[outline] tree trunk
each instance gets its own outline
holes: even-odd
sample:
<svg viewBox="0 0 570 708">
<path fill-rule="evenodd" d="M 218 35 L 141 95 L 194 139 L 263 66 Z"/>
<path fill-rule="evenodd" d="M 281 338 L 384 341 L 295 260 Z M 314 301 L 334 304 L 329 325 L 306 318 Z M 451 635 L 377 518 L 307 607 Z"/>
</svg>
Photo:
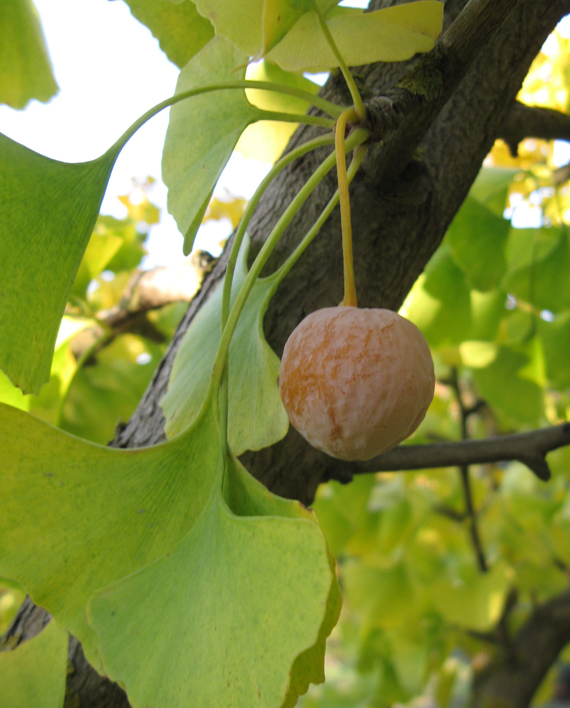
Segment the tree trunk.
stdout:
<svg viewBox="0 0 570 708">
<path fill-rule="evenodd" d="M 570 0 L 446 0 L 446 29 L 467 4 L 468 26 L 458 25 L 454 42 L 441 41 L 428 58 L 419 59 L 423 75 L 397 89 L 393 88 L 415 62 L 392 65 L 380 64 L 359 69 L 355 73 L 383 141 L 374 144 L 351 187 L 356 281 L 361 306 L 397 309 L 440 242 L 467 193 L 494 141 L 515 121 L 519 138 L 526 132 L 514 115 L 514 101 L 529 67 L 548 34 L 570 9 Z M 337 304 L 342 298 L 342 265 L 340 220 L 335 212 L 274 298 L 263 322 L 268 340 L 279 355 L 290 332 L 306 314 L 318 308 Z M 269 449 L 243 456 L 247 468 L 275 493 L 310 503 L 319 483 L 343 474 L 325 455 L 309 447 L 294 430 L 283 441 Z M 121 447 L 140 447 L 160 442 L 164 436 L 160 401 L 166 390 L 172 362 L 185 330 L 223 275 L 227 250 L 194 300 L 136 413 L 112 444 Z M 261 201 L 249 229 L 254 256 L 283 209 L 317 166 L 322 154 L 308 154 L 278 176 Z M 122 708 L 128 705 L 123 693 L 88 667 L 76 642 L 72 643 L 70 657 L 74 665 L 67 706 Z M 318 186 L 317 190 L 282 238 L 272 258 L 271 268 L 283 261 L 317 217 L 336 187 L 334 174 Z M 512 708 L 525 708 L 540 679 L 536 672 L 522 672 L 515 679 L 528 687 L 518 693 Z M 330 100 L 350 104 L 341 76 L 334 76 L 323 91 Z M 511 695 L 505 682 L 512 678 L 503 672 L 498 679 L 500 690 L 491 682 L 483 704 L 487 706 L 489 695 Z M 295 133 L 292 146 L 312 137 L 312 128 L 302 127 Z M 549 662 L 570 638 L 570 625 L 566 625 Z M 404 96 L 412 99 L 407 122 L 398 102 Z M 20 614 L 18 629 L 26 635 L 25 613 Z M 400 3 L 396 0 L 373 3 L 376 8 Z M 556 620 L 555 614 L 545 617 L 545 626 Z M 426 77 L 435 89 L 423 90 Z"/>
</svg>

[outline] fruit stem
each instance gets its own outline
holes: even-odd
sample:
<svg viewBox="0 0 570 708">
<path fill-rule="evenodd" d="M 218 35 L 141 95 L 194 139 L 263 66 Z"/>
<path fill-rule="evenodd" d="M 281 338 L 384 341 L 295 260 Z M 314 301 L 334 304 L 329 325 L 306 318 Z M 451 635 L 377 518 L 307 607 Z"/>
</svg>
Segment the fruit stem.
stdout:
<svg viewBox="0 0 570 708">
<path fill-rule="evenodd" d="M 317 220 L 295 249 L 281 266 L 269 277 L 275 278 L 276 282 L 275 287 L 284 279 L 314 239 L 338 203 L 340 198 L 339 190 L 337 190 Z M 366 146 L 360 145 L 356 149 L 351 163 L 347 172 L 347 178 L 349 185 L 354 177 L 359 167 L 366 152 Z"/>
<path fill-rule="evenodd" d="M 296 214 L 313 191 L 333 167 L 337 157 L 333 152 L 321 164 L 297 194 L 280 218 L 262 247 L 253 263 L 239 292 L 230 313 L 220 341 L 213 368 L 211 383 L 213 387 L 219 385 L 227 357 L 231 340 L 239 317 L 254 284 L 283 233 Z M 355 131 L 346 142 L 346 148 L 352 150 L 365 140 L 368 136 L 368 131 Z"/>
<path fill-rule="evenodd" d="M 359 120 L 355 108 L 349 108 L 342 113 L 337 122 L 335 133 L 335 148 L 337 168 L 338 188 L 340 200 L 344 278 L 344 298 L 340 306 L 357 306 L 357 300 L 354 275 L 351 219 L 349 189 L 346 167 L 346 158 L 345 137 L 347 122 Z"/>
<path fill-rule="evenodd" d="M 366 109 L 353 77 L 331 33 L 327 23 L 320 10 L 316 2 L 314 5 L 314 11 L 317 17 L 318 22 L 329 46 L 337 59 L 339 66 L 351 95 L 356 113 L 360 122 L 364 124 L 366 117 Z"/>
</svg>

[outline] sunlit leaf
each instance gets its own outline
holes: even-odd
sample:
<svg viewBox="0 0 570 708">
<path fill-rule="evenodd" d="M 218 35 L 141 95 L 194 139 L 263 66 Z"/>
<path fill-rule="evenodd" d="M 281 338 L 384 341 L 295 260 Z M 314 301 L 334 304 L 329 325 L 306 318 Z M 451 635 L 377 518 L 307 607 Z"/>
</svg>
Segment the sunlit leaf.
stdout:
<svg viewBox="0 0 570 708">
<path fill-rule="evenodd" d="M 14 383 L 26 392 L 38 393 L 43 383 L 48 380 L 54 345 L 66 302 L 82 257 L 90 238 L 111 171 L 121 146 L 117 144 L 101 157 L 86 163 L 68 164 L 44 157 L 0 134 L 0 189 L 5 207 L 0 214 L 0 319 L 2 323 L 2 336 L 0 340 L 0 366 Z"/>
<path fill-rule="evenodd" d="M 136 224 L 130 214 L 126 219 L 120 220 L 108 215 L 99 215 L 94 230 L 94 234 L 111 240 L 120 239 L 121 244 L 116 252 L 105 265 L 103 269 L 118 273 L 125 270 L 130 270 L 139 266 L 146 252 L 143 245 L 146 235 L 137 230 Z M 94 274 L 95 268 L 89 268 Z"/>
<path fill-rule="evenodd" d="M 125 0 L 130 8 L 131 12 L 138 20 L 149 28 L 152 33 L 158 40 L 161 48 L 172 62 L 181 68 L 213 37 L 214 31 L 210 22 L 197 13 L 195 4 L 189 0 L 179 3 L 168 2 L 157 0 Z"/>
<path fill-rule="evenodd" d="M 241 0 L 235 3 L 229 3 L 225 0 L 194 0 L 198 11 L 212 22 L 217 36 L 225 37 L 249 57 L 260 57 L 286 33 L 301 15 L 312 8 L 314 0 Z M 316 0 L 324 13 L 337 4 L 338 0 Z"/>
<path fill-rule="evenodd" d="M 414 286 L 403 306 L 401 312 L 419 327 L 430 345 L 435 348 L 446 345 L 460 343 L 467 336 L 471 324 L 470 291 L 465 282 L 465 276 L 452 257 L 448 249 L 444 244 L 434 255 L 426 268 L 425 275 L 420 277 Z"/>
<path fill-rule="evenodd" d="M 521 172 L 517 169 L 492 167 L 494 168 L 483 167 L 480 171 L 470 190 L 469 196 L 488 208 L 497 216 L 502 217 L 507 204 L 507 199 L 510 186 L 515 176 Z"/>
<path fill-rule="evenodd" d="M 280 399 L 278 384 L 280 361 L 266 342 L 263 332 L 263 317 L 278 283 L 274 278 L 263 278 L 256 282 L 239 319 L 229 351 L 229 412 L 228 437 L 231 448 L 238 455 L 248 449 L 257 450 L 270 445 L 284 437 L 288 428 L 288 418 Z M 172 437 L 186 428 L 199 410 L 207 390 L 213 363 L 221 336 L 221 311 L 222 289 L 220 285 L 200 311 L 185 334 L 172 367 L 167 394 L 160 400 L 166 419 L 165 429 L 168 437 Z M 234 299 L 246 276 L 247 246 L 240 251 L 232 288 Z"/>
<path fill-rule="evenodd" d="M 443 576 L 431 586 L 433 601 L 438 610 L 448 622 L 458 626 L 483 631 L 490 629 L 498 620 L 503 609 L 505 596 L 508 591 L 510 583 L 506 567 L 502 564 L 497 564 L 487 573 L 480 573 L 473 563 L 470 573 L 464 574 L 462 578 L 453 580 L 450 576 Z"/>
<path fill-rule="evenodd" d="M 32 0 L 3 0 L 0 4 L 0 103 L 8 104 L 12 108 L 23 109 L 32 98 L 47 103 L 58 91 L 58 87 L 52 72 L 51 63 L 37 12 Z"/>
<path fill-rule="evenodd" d="M 433 0 L 421 0 L 417 2 L 403 4 L 364 14 L 351 12 L 335 14 L 326 20 L 331 33 L 346 63 L 350 66 L 367 64 L 379 61 L 401 61 L 411 58 L 415 53 L 428 51 L 433 48 L 435 40 L 441 31 L 443 12 L 442 4 Z M 338 67 L 338 61 L 325 39 L 315 13 L 305 13 L 287 34 L 267 55 L 268 59 L 289 71 L 319 72 Z"/>
<path fill-rule="evenodd" d="M 119 250 L 123 243 L 122 239 L 111 232 L 103 233 L 94 232 L 89 241 L 75 279 L 72 290 L 72 294 L 78 297 L 85 298 L 88 284 L 100 274 Z"/>
<path fill-rule="evenodd" d="M 59 627 L 53 619 L 36 637 L 22 643 L 16 649 L 0 651 L 0 675 L 2 679 L 2 686 L 0 692 L 0 708 L 62 708 L 64 703 L 67 671 L 68 633 Z"/>
<path fill-rule="evenodd" d="M 244 90 L 233 89 L 210 93 L 180 102 L 171 109 L 170 120 L 163 153 L 163 178 L 168 187 L 168 207 L 184 237 L 184 253 L 188 254 L 191 250 L 195 235 L 204 215 L 215 185 L 241 134 L 249 124 L 261 117 L 262 112 L 247 101 Z M 247 57 L 229 43 L 219 38 L 214 38 L 182 70 L 177 85 L 176 94 L 204 85 L 244 78 Z"/>
<path fill-rule="evenodd" d="M 512 419 L 521 423 L 534 424 L 538 423 L 543 412 L 543 391 L 538 384 L 521 375 L 521 370 L 529 364 L 529 358 L 521 353 L 505 347 L 499 347 L 496 357 L 489 364 L 482 367 L 472 369 L 474 379 L 480 393 L 487 402 Z"/>
<path fill-rule="evenodd" d="M 236 146 L 236 150 L 247 158 L 259 160 L 267 163 L 272 164 L 279 158 L 297 127 L 296 123 L 277 121 L 266 121 L 260 120 L 246 128 Z M 318 85 L 300 75 L 285 71 L 276 65 L 266 61 L 261 61 L 249 65 L 245 78 L 253 80 L 276 82 L 316 94 L 318 90 Z M 290 96 L 275 92 L 247 89 L 246 95 L 250 103 L 264 110 L 280 112 L 303 114 L 307 111 L 309 104 L 296 97 Z"/>
<path fill-rule="evenodd" d="M 548 310 L 555 313 L 570 308 L 570 279 L 567 274 L 570 270 L 570 236 L 556 229 L 536 229 L 532 242 L 528 244 L 529 248 L 527 263 L 516 269 L 512 268 L 505 276 L 502 283 L 503 288 L 513 295 L 536 306 L 539 310 Z M 541 246 L 548 246 L 548 251 L 546 256 Z M 519 241 L 534 230 L 527 230 Z M 516 238 L 516 234 L 511 234 L 511 238 Z M 554 238 L 554 246 L 550 240 Z M 539 233 L 546 230 L 544 235 Z M 545 244 L 544 239 L 549 239 Z"/>
<path fill-rule="evenodd" d="M 282 705 L 290 685 L 289 669 L 298 656 L 318 642 L 328 602 L 338 606 L 336 583 L 322 535 L 310 513 L 296 503 L 273 496 L 251 477 L 235 460 L 229 463 L 225 498 L 217 491 L 211 495 L 197 524 L 168 556 L 94 595 L 88 607 L 88 619 L 99 636 L 104 669 L 112 679 L 122 681 L 134 708 L 191 705 L 244 707 Z M 310 680 L 323 680 L 321 650 L 319 675 Z M 333 626 L 327 619 L 326 635 Z"/>
<path fill-rule="evenodd" d="M 141 337 L 127 334 L 116 339 L 108 346 L 97 352 L 76 373 L 62 409 L 59 427 L 76 436 L 101 444 L 107 444 L 114 436 L 118 424 L 129 420 L 135 410 L 147 387 L 156 366 L 159 362 L 163 353 L 163 348 L 149 343 L 145 345 Z M 137 360 L 141 354 L 149 359 L 142 365 Z"/>
<path fill-rule="evenodd" d="M 538 320 L 538 335 L 540 339 L 544 354 L 547 377 L 554 386 L 560 389 L 570 386 L 570 368 L 569 364 L 570 348 L 570 313 L 566 312 L 551 321 Z"/>
<path fill-rule="evenodd" d="M 209 202 L 207 210 L 202 223 L 213 220 L 216 221 L 227 219 L 231 222 L 232 228 L 237 228 L 243 214 L 247 202 L 243 197 L 238 197 L 227 199 L 219 199 L 215 197 Z"/>
<path fill-rule="evenodd" d="M 346 597 L 348 604 L 359 612 L 366 627 L 387 629 L 397 627 L 406 619 L 411 617 L 417 606 L 417 598 L 411 577 L 405 563 L 401 562 L 387 568 L 375 567 L 364 562 L 350 561 L 343 568 L 343 578 L 345 583 Z"/>
<path fill-rule="evenodd" d="M 488 291 L 497 286 L 506 270 L 505 245 L 510 228 L 510 222 L 494 213 L 475 199 L 467 197 L 449 228 L 446 241 L 453 258 L 465 274 L 467 285 L 479 291 Z"/>
<path fill-rule="evenodd" d="M 92 593 L 168 553 L 195 523 L 210 495 L 218 467 L 217 425 L 210 405 L 184 437 L 160 446 L 136 450 L 121 450 L 98 446 L 75 438 L 10 407 L 0 405 L 0 443 L 3 467 L 0 482 L 0 498 L 12 500 L 0 516 L 0 574 L 20 582 L 36 603 L 49 610 L 61 626 L 73 633 L 81 642 L 91 662 L 97 664 L 97 638 L 85 621 L 85 608 Z"/>
</svg>

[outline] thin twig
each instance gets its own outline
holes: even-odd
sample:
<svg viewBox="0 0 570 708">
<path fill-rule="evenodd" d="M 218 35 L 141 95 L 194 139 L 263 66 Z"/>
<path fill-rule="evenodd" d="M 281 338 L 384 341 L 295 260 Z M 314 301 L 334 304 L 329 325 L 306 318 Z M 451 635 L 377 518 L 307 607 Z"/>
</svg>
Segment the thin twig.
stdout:
<svg viewBox="0 0 570 708">
<path fill-rule="evenodd" d="M 468 464 L 463 464 L 459 466 L 461 482 L 469 524 L 469 531 L 477 562 L 480 571 L 484 573 L 488 571 L 488 566 L 483 549 L 478 526 L 477 514 L 474 507 L 469 468 Z M 479 409 L 478 405 L 467 407 L 464 401 L 458 378 L 457 369 L 452 369 L 452 376 L 451 385 L 460 409 L 461 440 L 465 441 L 469 439 L 468 426 L 468 418 Z"/>
<path fill-rule="evenodd" d="M 420 445 L 400 446 L 368 461 L 347 463 L 338 461 L 331 466 L 331 478 L 337 478 L 336 471 L 344 478 L 351 475 L 387 471 L 407 471 L 459 466 L 463 464 L 467 465 L 506 462 L 515 460 L 524 464 L 543 481 L 550 479 L 551 473 L 545 458 L 547 453 L 570 444 L 570 422 L 529 432 L 483 439 Z"/>
</svg>

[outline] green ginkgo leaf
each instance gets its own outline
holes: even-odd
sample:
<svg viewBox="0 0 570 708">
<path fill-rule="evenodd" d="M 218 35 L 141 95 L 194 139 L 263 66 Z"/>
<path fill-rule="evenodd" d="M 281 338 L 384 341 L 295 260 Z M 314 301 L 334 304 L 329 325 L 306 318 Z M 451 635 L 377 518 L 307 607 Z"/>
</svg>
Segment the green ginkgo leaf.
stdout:
<svg viewBox="0 0 570 708">
<path fill-rule="evenodd" d="M 211 495 L 197 524 L 169 555 L 94 595 L 88 607 L 88 620 L 100 638 L 100 652 L 106 674 L 123 685 L 134 708 L 185 708 L 189 706 L 233 706 L 237 708 L 280 708 L 287 696 L 307 688 L 306 680 L 323 681 L 324 640 L 339 616 L 338 588 L 324 539 L 311 514 L 298 503 L 272 496 L 233 459 L 228 462 L 224 496 L 218 488 Z M 319 662 L 310 649 L 318 645 Z"/>
<path fill-rule="evenodd" d="M 248 126 L 240 138 L 235 149 L 246 158 L 259 160 L 272 165 L 282 154 L 298 125 L 294 123 L 273 120 L 269 121 L 260 120 Z M 314 95 L 318 92 L 319 86 L 301 75 L 285 71 L 276 65 L 266 61 L 260 61 L 249 65 L 246 76 L 247 80 L 266 81 L 275 82 L 303 90 Z M 276 92 L 247 89 L 246 94 L 248 101 L 262 110 L 290 113 L 304 114 L 309 107 L 309 103 L 299 98 Z"/>
<path fill-rule="evenodd" d="M 510 228 L 510 222 L 500 216 L 474 198 L 468 197 L 464 202 L 449 228 L 446 239 L 449 250 L 455 262 L 464 273 L 467 285 L 474 290 L 486 292 L 497 286 L 506 271 L 505 247 Z"/>
<path fill-rule="evenodd" d="M 67 668 L 68 642 L 68 633 L 59 627 L 52 619 L 49 624 L 35 637 L 19 645 L 16 649 L 0 651 L 0 673 L 1 679 L 0 708 L 63 708 L 65 695 Z"/>
<path fill-rule="evenodd" d="M 390 62 L 407 60 L 416 53 L 430 51 L 441 31 L 443 14 L 443 4 L 434 0 L 421 0 L 416 2 L 399 5 L 368 13 L 348 12 L 332 13 L 327 20 L 328 27 L 343 58 L 348 66 L 362 65 L 380 61 Z M 277 45 L 267 54 L 267 58 L 288 71 L 303 71 L 314 72 L 325 71 L 340 66 L 320 27 L 315 13 L 309 12 L 304 14 Z"/>
<path fill-rule="evenodd" d="M 202 220 L 215 185 L 241 134 L 248 125 L 261 117 L 263 112 L 249 103 L 243 89 L 230 89 L 197 96 L 179 103 L 172 108 L 163 154 L 163 178 L 168 188 L 168 209 L 176 220 L 180 230 L 184 235 L 184 254 L 190 253 L 196 232 Z M 213 38 L 183 69 L 177 82 L 176 94 L 205 85 L 244 78 L 248 58 L 223 39 Z"/>
<path fill-rule="evenodd" d="M 312 10 L 316 2 L 322 13 L 326 15 L 330 9 L 337 5 L 338 0 L 242 0 L 236 3 L 229 3 L 225 0 L 194 0 L 198 11 L 213 24 L 216 34 L 229 40 L 249 57 L 260 57 L 264 55 L 284 37 L 302 15 Z"/>
<path fill-rule="evenodd" d="M 138 450 L 120 450 L 88 443 L 54 428 L 16 409 L 0 404 L 0 448 L 2 452 L 2 474 L 0 478 L 0 499 L 11 499 L 0 516 L 0 575 L 19 581 L 37 604 L 47 609 L 61 625 L 80 640 L 91 663 L 97 664 L 97 638 L 85 621 L 85 608 L 92 593 L 168 553 L 196 522 L 212 492 L 219 465 L 218 426 L 211 406 L 206 405 L 201 414 L 184 436 L 162 445 Z"/>
<path fill-rule="evenodd" d="M 549 228 L 521 230 L 512 229 L 509 238 L 510 253 L 516 241 L 521 244 L 521 250 L 526 252 L 526 258 L 522 255 L 518 257 L 519 267 L 512 267 L 503 279 L 502 285 L 506 291 L 542 310 L 548 310 L 554 313 L 560 313 L 570 307 L 570 280 L 567 276 L 570 266 L 570 236 L 557 228 Z"/>
<path fill-rule="evenodd" d="M 266 342 L 263 331 L 263 316 L 278 284 L 274 277 L 257 279 L 240 317 L 229 349 L 229 408 L 228 441 L 235 454 L 240 455 L 246 450 L 257 450 L 271 445 L 284 437 L 288 429 L 288 418 L 280 398 L 278 387 L 280 360 Z M 167 392 L 161 401 L 166 421 L 165 429 L 168 437 L 173 437 L 188 427 L 200 408 L 208 387 L 213 363 L 221 337 L 221 317 L 222 289 L 221 284 L 202 308 L 185 334 L 172 368 Z M 241 248 L 235 271 L 232 290 L 232 302 L 247 274 L 247 255 L 249 245 L 247 241 Z"/>
<path fill-rule="evenodd" d="M 37 11 L 31 0 L 3 0 L 0 4 L 0 103 L 4 103 L 13 108 L 23 109 L 32 98 L 46 103 L 59 91 L 53 74 L 50 60 Z"/>
<path fill-rule="evenodd" d="M 157 0 L 126 0 L 133 16 L 149 28 L 152 33 L 158 40 L 161 48 L 171 61 L 181 68 L 213 37 L 214 31 L 210 22 L 199 14 L 193 2 L 188 1 L 175 3 Z"/>
<path fill-rule="evenodd" d="M 73 164 L 60 162 L 41 155 L 0 134 L 0 191 L 5 205 L 0 214 L 0 321 L 2 328 L 0 343 L 0 366 L 16 386 L 25 392 L 38 393 L 43 383 L 48 380 L 55 341 L 68 296 L 92 232 L 111 171 L 122 145 L 117 144 L 99 158 L 89 162 Z"/>
</svg>

